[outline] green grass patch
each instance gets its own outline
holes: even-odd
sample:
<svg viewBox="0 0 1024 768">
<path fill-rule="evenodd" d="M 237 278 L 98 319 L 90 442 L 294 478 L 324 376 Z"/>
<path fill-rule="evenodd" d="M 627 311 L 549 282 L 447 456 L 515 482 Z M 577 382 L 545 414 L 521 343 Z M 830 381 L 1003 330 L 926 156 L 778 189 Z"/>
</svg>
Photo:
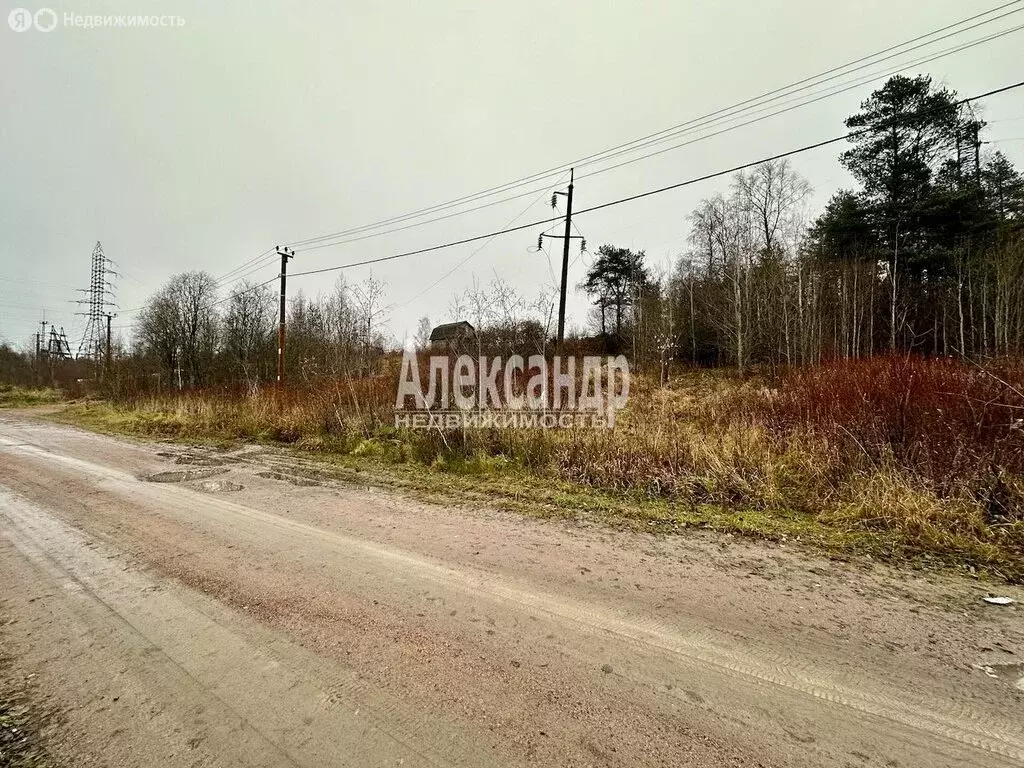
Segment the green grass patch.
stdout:
<svg viewBox="0 0 1024 768">
<path fill-rule="evenodd" d="M 64 399 L 60 391 L 48 388 L 26 388 L 5 384 L 0 384 L 0 408 L 20 408 L 58 403 Z"/>
</svg>

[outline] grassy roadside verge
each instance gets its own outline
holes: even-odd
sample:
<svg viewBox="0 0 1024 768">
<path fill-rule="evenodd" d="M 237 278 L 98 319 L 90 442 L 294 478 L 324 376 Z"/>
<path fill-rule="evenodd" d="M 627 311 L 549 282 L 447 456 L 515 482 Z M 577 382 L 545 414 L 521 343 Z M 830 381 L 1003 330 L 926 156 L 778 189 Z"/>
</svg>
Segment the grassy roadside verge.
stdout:
<svg viewBox="0 0 1024 768">
<path fill-rule="evenodd" d="M 471 505 L 476 504 L 533 517 L 588 521 L 614 528 L 670 534 L 700 529 L 790 543 L 835 558 L 866 556 L 891 563 L 915 566 L 936 566 L 965 570 L 1019 583 L 1024 577 L 1024 563 L 1014 549 L 952 533 L 924 547 L 920 538 L 908 538 L 898 530 L 869 528 L 837 515 L 816 515 L 780 507 L 761 508 L 680 501 L 636 492 L 610 491 L 572 482 L 510 462 L 489 460 L 423 463 L 409 460 L 401 445 L 391 446 L 372 440 L 354 445 L 325 437 L 282 442 L 266 437 L 236 438 L 229 433 L 204 430 L 170 419 L 163 414 L 119 408 L 106 403 L 75 404 L 44 417 L 50 420 L 112 435 L 229 447 L 252 442 L 313 462 L 313 471 L 330 479 L 391 489 L 434 503 Z"/>
<path fill-rule="evenodd" d="M 19 408 L 58 403 L 64 399 L 60 391 L 48 388 L 26 388 L 5 384 L 0 384 L 0 409 L 11 408 Z"/>
</svg>

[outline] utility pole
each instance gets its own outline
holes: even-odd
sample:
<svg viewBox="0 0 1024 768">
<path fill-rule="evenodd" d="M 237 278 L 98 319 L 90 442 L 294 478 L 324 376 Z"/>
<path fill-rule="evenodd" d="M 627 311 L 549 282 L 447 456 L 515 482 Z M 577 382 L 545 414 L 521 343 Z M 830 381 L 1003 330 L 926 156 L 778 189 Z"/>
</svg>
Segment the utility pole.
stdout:
<svg viewBox="0 0 1024 768">
<path fill-rule="evenodd" d="M 567 292 L 568 261 L 571 235 L 570 226 L 571 228 L 572 205 L 574 185 L 574 169 L 570 170 L 570 182 L 567 193 L 567 210 L 565 220 L 565 226 L 560 294 L 558 329 L 557 343 L 559 352 L 561 352 L 564 340 L 565 316 Z"/>
<path fill-rule="evenodd" d="M 106 316 L 106 334 L 105 357 L 105 368 L 108 378 L 111 372 L 112 366 L 111 335 L 111 323 L 114 315 L 108 313 Z"/>
<path fill-rule="evenodd" d="M 278 367 L 277 384 L 279 388 L 283 386 L 285 375 L 284 353 L 285 345 L 286 305 L 286 272 L 288 259 L 294 258 L 295 251 L 277 246 L 277 254 L 281 257 L 280 288 L 278 350 Z"/>
<path fill-rule="evenodd" d="M 583 238 L 571 235 L 571 224 L 574 183 L 574 169 L 570 169 L 570 182 L 566 192 L 556 191 L 552 197 L 552 207 L 555 207 L 556 198 L 560 195 L 567 197 L 567 207 L 563 240 L 563 258 L 561 268 L 561 277 L 559 311 L 557 335 L 557 352 L 561 352 L 564 340 L 566 303 L 570 240 Z M 540 235 L 538 246 L 542 243 L 543 237 L 558 237 L 544 233 Z"/>
</svg>

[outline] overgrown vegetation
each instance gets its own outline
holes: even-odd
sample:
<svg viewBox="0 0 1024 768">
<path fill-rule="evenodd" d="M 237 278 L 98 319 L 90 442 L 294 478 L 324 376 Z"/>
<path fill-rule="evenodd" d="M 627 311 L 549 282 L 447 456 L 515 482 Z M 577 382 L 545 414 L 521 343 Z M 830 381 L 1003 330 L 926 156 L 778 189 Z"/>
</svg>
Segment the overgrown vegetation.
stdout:
<svg viewBox="0 0 1024 768">
<path fill-rule="evenodd" d="M 0 383 L 0 408 L 10 408 L 35 406 L 60 402 L 64 398 L 60 390 L 49 388 L 42 388 L 20 387 L 14 385 Z"/>
<path fill-rule="evenodd" d="M 380 465 L 430 468 L 442 477 L 513 478 L 525 502 L 550 503 L 539 482 L 553 483 L 585 510 L 590 505 L 575 492 L 615 501 L 618 511 L 606 517 L 621 520 L 644 514 L 671 526 L 673 521 L 775 536 L 804 534 L 822 542 L 900 558 L 924 555 L 951 563 L 989 569 L 1009 578 L 1024 577 L 1024 434 L 1021 430 L 1024 396 L 1011 382 L 1024 380 L 1024 363 L 979 366 L 943 359 L 886 357 L 742 378 L 719 372 L 689 372 L 662 386 L 642 376 L 634 380 L 630 401 L 613 430 L 509 430 L 426 431 L 396 430 L 392 425 L 396 378 L 388 376 L 350 380 L 308 390 L 242 392 L 214 391 L 143 397 L 121 405 L 80 406 L 71 417 L 94 427 L 164 438 L 270 441 Z"/>
<path fill-rule="evenodd" d="M 747 368 L 811 365 L 831 360 L 903 353 L 983 359 L 1024 355 L 1024 177 L 1001 152 L 984 149 L 985 123 L 955 93 L 924 76 L 895 76 L 867 97 L 845 124 L 852 131 L 847 151 L 837 158 L 855 180 L 855 189 L 838 190 L 817 217 L 807 209 L 812 185 L 786 160 L 768 161 L 734 175 L 728 188 L 708 196 L 690 213 L 688 245 L 669 263 L 653 266 L 642 251 L 607 243 L 578 257 L 590 266 L 577 287 L 591 299 L 590 315 L 569 320 L 570 337 L 590 349 L 627 354 L 633 369 L 666 374 L 674 364 Z M 237 284 L 226 292 L 208 273 L 175 274 L 147 300 L 133 319 L 133 344 L 113 351 L 112 370 L 105 372 L 110 388 L 150 391 L 222 385 L 255 387 L 275 378 L 277 363 L 277 292 L 265 282 Z M 388 338 L 388 295 L 385 285 L 371 276 L 359 283 L 340 280 L 316 296 L 292 295 L 288 303 L 285 366 L 294 381 L 379 374 L 379 363 L 398 342 Z M 524 296 L 498 276 L 484 285 L 474 278 L 449 301 L 446 320 L 471 322 L 475 332 L 465 349 L 476 354 L 548 354 L 557 319 L 558 286 L 546 284 L 538 297 Z M 425 348 L 433 323 L 423 316 L 413 342 Z M 100 374 L 79 370 L 70 371 L 77 379 Z"/>
<path fill-rule="evenodd" d="M 563 356 L 623 352 L 635 374 L 631 401 L 613 432 L 504 430 L 403 432 L 392 427 L 399 342 L 387 338 L 386 287 L 371 276 L 359 284 L 339 280 L 327 294 L 291 297 L 287 310 L 287 342 L 283 357 L 291 388 L 271 390 L 277 366 L 276 293 L 266 283 L 237 285 L 223 298 L 216 280 L 204 273 L 178 273 L 150 297 L 135 320 L 134 347 L 112 350 L 110 365 L 89 374 L 112 404 L 77 408 L 72 416 L 103 428 L 171 438 L 273 441 L 382 466 L 432 468 L 443 478 L 510 476 L 534 495 L 553 482 L 582 504 L 579 492 L 645 505 L 658 520 L 714 520 L 717 527 L 768 532 L 799 527 L 900 557 L 923 554 L 1020 578 L 1022 567 L 1022 410 L 1024 406 L 1024 179 L 1002 153 L 982 151 L 985 123 L 956 94 L 925 77 L 895 76 L 870 95 L 845 123 L 854 132 L 840 159 L 858 188 L 838 191 L 816 219 L 806 209 L 811 185 L 785 160 L 766 162 L 735 175 L 728 190 L 705 198 L 690 215 L 690 246 L 660 272 L 642 252 L 606 244 L 599 247 L 579 288 L 592 300 L 591 314 L 562 347 Z M 551 285 L 533 302 L 497 276 L 454 296 L 447 313 L 467 334 L 431 348 L 431 321 L 424 316 L 412 343 L 418 350 L 479 356 L 551 355 L 557 291 Z M 0 355 L 0 370 L 20 371 L 21 380 L 55 381 L 62 364 Z M 64 381 L 81 381 L 83 372 L 67 367 Z"/>
</svg>

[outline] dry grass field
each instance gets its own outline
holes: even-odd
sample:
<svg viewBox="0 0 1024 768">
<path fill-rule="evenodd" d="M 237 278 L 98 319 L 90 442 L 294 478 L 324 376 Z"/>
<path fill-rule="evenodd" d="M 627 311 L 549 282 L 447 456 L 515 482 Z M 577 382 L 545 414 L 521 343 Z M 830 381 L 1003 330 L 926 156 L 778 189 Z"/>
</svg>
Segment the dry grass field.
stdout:
<svg viewBox="0 0 1024 768">
<path fill-rule="evenodd" d="M 1024 362 L 1004 362 L 983 366 L 943 359 L 884 357 L 740 378 L 723 372 L 685 372 L 662 387 L 642 376 L 634 377 L 630 400 L 613 430 L 507 430 L 425 431 L 396 430 L 393 425 L 395 381 L 388 377 L 322 382 L 284 392 L 209 390 L 74 405 L 59 418 L 106 431 L 189 441 L 254 441 L 287 445 L 333 462 L 417 479 L 410 484 L 451 494 L 457 490 L 513 501 L 517 507 L 599 510 L 605 519 L 672 530 L 691 525 L 811 542 L 837 552 L 859 550 L 887 558 L 938 561 L 1015 580 L 1024 576 L 1024 410 Z"/>
</svg>

